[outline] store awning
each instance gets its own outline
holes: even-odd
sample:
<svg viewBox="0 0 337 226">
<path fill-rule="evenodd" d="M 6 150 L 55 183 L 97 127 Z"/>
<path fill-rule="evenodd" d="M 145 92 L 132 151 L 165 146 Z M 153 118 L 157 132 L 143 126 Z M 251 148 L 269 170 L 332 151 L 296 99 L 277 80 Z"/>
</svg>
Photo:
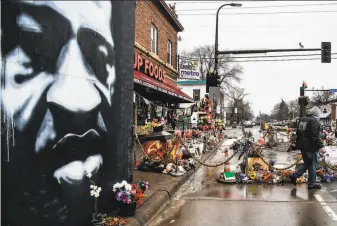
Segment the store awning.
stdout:
<svg viewBox="0 0 337 226">
<path fill-rule="evenodd" d="M 183 100 L 185 100 L 181 102 L 186 102 L 192 103 L 194 102 L 193 99 L 183 92 L 177 88 L 175 87 L 170 86 L 166 84 L 158 82 L 153 79 L 150 78 L 142 73 L 138 71 L 134 71 L 134 82 L 138 84 L 142 85 L 161 92 Z"/>
</svg>

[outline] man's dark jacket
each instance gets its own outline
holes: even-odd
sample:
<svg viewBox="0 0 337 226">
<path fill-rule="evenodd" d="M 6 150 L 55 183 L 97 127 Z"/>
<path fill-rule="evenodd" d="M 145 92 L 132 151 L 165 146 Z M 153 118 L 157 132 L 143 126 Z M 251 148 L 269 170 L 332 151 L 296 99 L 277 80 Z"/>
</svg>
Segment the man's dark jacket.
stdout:
<svg viewBox="0 0 337 226">
<path fill-rule="evenodd" d="M 298 122 L 296 136 L 296 148 L 307 152 L 315 152 L 322 148 L 323 144 L 320 138 L 320 124 L 318 120 L 312 116 L 308 116 L 301 118 Z"/>
</svg>

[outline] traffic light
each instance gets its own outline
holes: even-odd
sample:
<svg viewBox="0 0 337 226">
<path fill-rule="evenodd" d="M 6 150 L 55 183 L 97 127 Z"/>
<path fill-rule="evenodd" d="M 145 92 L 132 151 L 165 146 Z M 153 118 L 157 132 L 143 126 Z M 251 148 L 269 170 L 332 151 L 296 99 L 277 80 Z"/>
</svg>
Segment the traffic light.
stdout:
<svg viewBox="0 0 337 226">
<path fill-rule="evenodd" d="M 321 45 L 321 62 L 324 63 L 331 63 L 331 42 L 322 42 Z"/>
<path fill-rule="evenodd" d="M 209 93 L 209 87 L 220 87 L 221 82 L 220 78 L 215 75 L 214 73 L 210 73 L 206 75 L 206 93 Z"/>
<path fill-rule="evenodd" d="M 304 92 L 307 87 L 307 83 L 304 81 L 303 80 L 302 86 L 300 88 L 300 96 L 304 96 Z"/>
</svg>

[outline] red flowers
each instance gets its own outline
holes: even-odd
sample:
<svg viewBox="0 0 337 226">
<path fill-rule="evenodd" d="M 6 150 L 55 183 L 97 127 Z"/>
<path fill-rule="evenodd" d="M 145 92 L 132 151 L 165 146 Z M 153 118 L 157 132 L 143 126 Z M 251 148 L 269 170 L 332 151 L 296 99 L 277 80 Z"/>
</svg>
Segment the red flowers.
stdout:
<svg viewBox="0 0 337 226">
<path fill-rule="evenodd" d="M 137 203 L 137 207 L 138 206 L 142 205 L 144 196 L 143 191 L 138 187 L 134 184 L 132 184 L 132 188 L 134 188 L 131 190 L 135 189 L 135 193 L 134 197 L 135 201 Z"/>
</svg>

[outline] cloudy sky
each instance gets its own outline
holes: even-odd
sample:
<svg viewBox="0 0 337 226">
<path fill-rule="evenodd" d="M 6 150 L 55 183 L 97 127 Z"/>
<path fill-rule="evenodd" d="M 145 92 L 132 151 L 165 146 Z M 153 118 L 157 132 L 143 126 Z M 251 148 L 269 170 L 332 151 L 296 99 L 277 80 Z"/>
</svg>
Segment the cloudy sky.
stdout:
<svg viewBox="0 0 337 226">
<path fill-rule="evenodd" d="M 243 4 L 239 9 L 227 6 L 221 10 L 219 21 L 219 49 L 224 50 L 286 48 L 299 48 L 299 41 L 303 44 L 304 48 L 320 48 L 322 41 L 332 42 L 332 53 L 337 53 L 337 1 L 248 1 L 235 1 Z M 308 56 L 275 58 L 261 58 L 257 60 L 298 59 L 317 59 L 315 60 L 308 60 L 256 62 L 240 62 L 244 69 L 243 80 L 240 85 L 250 94 L 246 97 L 251 103 L 256 116 L 261 110 L 263 113 L 270 113 L 275 103 L 279 102 L 282 98 L 286 101 L 296 99 L 299 95 L 299 88 L 303 80 L 307 82 L 309 88 L 337 88 L 337 54 L 333 55 L 332 64 L 322 64 L 320 58 L 319 52 L 294 52 L 282 54 L 312 55 Z M 221 1 L 167 1 L 168 5 L 176 2 L 176 10 L 180 21 L 185 29 L 180 35 L 182 39 L 179 44 L 179 52 L 191 50 L 199 45 L 214 44 L 215 28 L 215 16 L 217 8 L 227 2 Z M 240 59 L 236 61 L 254 60 L 258 59 Z M 276 55 L 280 53 L 269 53 L 266 55 Z M 261 56 L 265 54 L 254 55 Z"/>
</svg>

